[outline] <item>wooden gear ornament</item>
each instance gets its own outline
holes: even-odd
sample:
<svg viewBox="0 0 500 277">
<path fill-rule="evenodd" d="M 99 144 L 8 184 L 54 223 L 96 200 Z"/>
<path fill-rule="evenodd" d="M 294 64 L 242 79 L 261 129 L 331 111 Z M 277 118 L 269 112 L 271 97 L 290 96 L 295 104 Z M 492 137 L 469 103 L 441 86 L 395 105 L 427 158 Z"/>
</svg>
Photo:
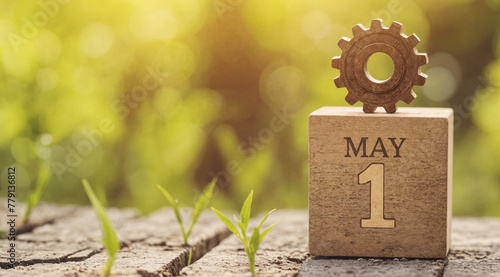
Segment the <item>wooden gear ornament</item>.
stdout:
<svg viewBox="0 0 500 277">
<path fill-rule="evenodd" d="M 397 102 L 401 100 L 408 104 L 412 102 L 416 97 L 412 87 L 416 85 L 422 86 L 426 83 L 427 75 L 421 72 L 420 67 L 428 63 L 427 53 L 418 53 L 416 46 L 421 40 L 414 34 L 407 36 L 402 33 L 402 24 L 394 21 L 389 28 L 384 27 L 381 19 L 373 19 L 369 30 L 359 23 L 352 28 L 353 39 L 342 37 L 337 44 L 343 51 L 341 56 L 337 56 L 332 59 L 332 67 L 340 70 L 340 74 L 334 81 L 337 88 L 347 87 L 348 93 L 345 99 L 351 106 L 359 101 L 363 103 L 363 112 L 372 113 L 378 107 L 383 107 L 387 113 L 394 113 L 397 109 Z M 378 52 L 382 52 L 390 56 L 394 64 L 394 73 L 389 79 L 382 81 L 375 79 L 368 73 L 367 62 L 371 55 Z"/>
</svg>

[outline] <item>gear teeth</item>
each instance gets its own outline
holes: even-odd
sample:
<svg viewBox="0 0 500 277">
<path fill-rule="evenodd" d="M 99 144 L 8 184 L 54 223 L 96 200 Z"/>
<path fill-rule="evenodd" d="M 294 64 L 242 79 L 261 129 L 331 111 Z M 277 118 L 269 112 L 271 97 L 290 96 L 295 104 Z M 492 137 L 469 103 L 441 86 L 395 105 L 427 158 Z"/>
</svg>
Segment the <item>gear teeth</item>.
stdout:
<svg viewBox="0 0 500 277">
<path fill-rule="evenodd" d="M 386 112 L 389 113 L 395 113 L 397 110 L 397 104 L 393 103 L 395 104 L 390 104 L 383 106 Z"/>
<path fill-rule="evenodd" d="M 332 58 L 332 59 L 331 65 L 333 68 L 340 69 L 342 63 L 341 58 L 340 56 L 336 56 Z"/>
<path fill-rule="evenodd" d="M 342 50 L 346 50 L 349 46 L 349 43 L 350 39 L 346 37 L 343 37 L 339 40 L 338 45 Z"/>
<path fill-rule="evenodd" d="M 357 24 L 359 25 L 355 25 L 352 29 L 352 32 L 354 36 L 355 36 L 368 30 L 361 24 Z"/>
<path fill-rule="evenodd" d="M 428 58 L 427 54 L 417 54 L 417 62 L 419 66 L 422 66 L 428 63 Z"/>
<path fill-rule="evenodd" d="M 334 81 L 335 84 L 337 88 L 341 88 L 345 87 L 345 84 L 343 79 L 339 76 L 335 78 Z"/>
<path fill-rule="evenodd" d="M 373 19 L 371 22 L 371 28 L 369 29 L 379 30 L 384 28 L 383 25 L 383 21 L 380 19 Z"/>
<path fill-rule="evenodd" d="M 411 47 L 415 47 L 420 41 L 420 40 L 417 35 L 413 34 L 408 37 L 407 38 L 408 41 Z"/>
<path fill-rule="evenodd" d="M 412 90 L 411 92 L 407 93 L 402 96 L 401 100 L 407 104 L 409 104 L 417 97 L 414 91 Z"/>
<path fill-rule="evenodd" d="M 363 111 L 366 113 L 372 113 L 376 110 L 376 106 L 368 105 L 369 104 L 364 104 L 363 107 Z"/>
<path fill-rule="evenodd" d="M 355 104 L 355 103 L 359 101 L 357 100 L 348 93 L 345 98 L 346 102 L 351 105 Z"/>
<path fill-rule="evenodd" d="M 389 28 L 389 30 L 393 33 L 397 35 L 401 35 L 402 33 L 402 26 L 404 26 L 400 23 L 396 21 L 394 21 Z"/>
<path fill-rule="evenodd" d="M 421 86 L 425 85 L 428 75 L 427 75 L 423 73 L 419 73 L 417 76 L 416 80 L 415 85 Z"/>
<path fill-rule="evenodd" d="M 378 106 L 382 108 L 388 113 L 395 113 L 398 108 L 397 104 L 400 100 L 410 105 L 417 97 L 412 88 L 415 86 L 421 86 L 425 85 L 427 79 L 427 75 L 421 72 L 421 67 L 427 64 L 429 61 L 427 54 L 418 52 L 417 47 L 420 41 L 419 37 L 414 34 L 408 36 L 403 33 L 403 26 L 400 22 L 394 21 L 387 21 L 388 26 L 385 27 L 382 19 L 372 19 L 368 29 L 361 24 L 355 25 L 352 29 L 353 38 L 342 37 L 337 44 L 343 52 L 340 56 L 333 57 L 331 61 L 331 66 L 339 70 L 339 75 L 333 80 L 337 88 L 347 88 L 347 94 L 344 100 L 351 105 L 361 101 L 364 113 L 374 113 Z M 359 51 L 353 51 L 363 49 L 373 43 L 379 43 L 385 47 L 397 47 L 402 53 L 405 58 L 402 62 L 404 65 L 401 72 L 402 76 L 398 84 L 389 88 L 382 86 L 383 91 L 373 91 L 376 92 L 388 93 L 385 95 L 369 95 L 369 93 L 376 89 L 370 86 L 366 86 L 366 91 L 355 85 L 355 81 L 362 82 L 355 76 L 350 76 L 355 69 L 362 73 L 363 68 L 357 67 L 353 69 L 351 66 L 364 66 L 360 63 L 354 62 L 356 65 L 349 64 L 348 61 L 356 61 L 356 55 L 359 55 Z M 362 90 L 363 93 L 354 89 Z"/>
</svg>

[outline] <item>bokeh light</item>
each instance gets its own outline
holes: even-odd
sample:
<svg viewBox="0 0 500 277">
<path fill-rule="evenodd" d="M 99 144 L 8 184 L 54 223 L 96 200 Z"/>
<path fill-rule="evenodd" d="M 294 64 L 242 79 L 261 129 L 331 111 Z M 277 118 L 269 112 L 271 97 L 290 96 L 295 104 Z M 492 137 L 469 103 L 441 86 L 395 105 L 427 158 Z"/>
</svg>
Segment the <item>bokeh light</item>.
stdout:
<svg viewBox="0 0 500 277">
<path fill-rule="evenodd" d="M 497 1 L 381 1 L 320 1 L 254 0 L 236 1 L 168 0 L 106 2 L 90 0 L 86 1 L 55 1 L 58 9 L 46 10 L 38 2 L 6 1 L 0 2 L 0 169 L 15 165 L 19 171 L 19 199 L 24 200 L 36 177 L 41 164 L 49 162 L 52 173 L 43 201 L 88 204 L 80 180 L 83 176 L 96 186 L 97 194 L 111 206 L 135 207 L 147 213 L 166 204 L 154 185 L 160 184 L 186 204 L 214 177 L 218 177 L 218 195 L 213 204 L 224 209 L 237 208 L 250 189 L 255 189 L 254 203 L 257 211 L 286 207 L 307 208 L 308 148 L 308 114 L 321 107 L 345 105 L 346 88 L 335 88 L 333 80 L 340 72 L 331 67 L 331 58 L 342 53 L 336 42 L 342 37 L 352 38 L 352 27 L 358 23 L 368 27 L 372 18 L 382 18 L 386 27 L 393 21 L 402 22 L 404 35 L 416 33 L 421 40 L 417 51 L 428 53 L 430 62 L 421 70 L 429 76 L 426 86 L 413 88 L 418 96 L 411 107 L 451 107 L 455 110 L 454 213 L 458 215 L 500 215 L 500 122 L 496 112 L 500 107 L 500 6 Z M 381 52 L 368 59 L 368 70 L 375 79 L 384 80 L 391 76 L 394 69 L 393 61 Z M 5 193 L 6 179 L 1 172 L 0 193 Z"/>
</svg>

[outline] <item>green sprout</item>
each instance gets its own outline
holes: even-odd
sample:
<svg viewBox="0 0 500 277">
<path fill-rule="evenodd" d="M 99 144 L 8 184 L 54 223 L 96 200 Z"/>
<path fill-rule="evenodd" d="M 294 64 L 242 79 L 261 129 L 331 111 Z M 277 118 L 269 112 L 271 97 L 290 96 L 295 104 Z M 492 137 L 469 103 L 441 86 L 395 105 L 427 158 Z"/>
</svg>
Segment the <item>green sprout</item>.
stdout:
<svg viewBox="0 0 500 277">
<path fill-rule="evenodd" d="M 47 163 L 43 163 L 39 171 L 37 181 L 34 190 L 28 193 L 27 200 L 27 208 L 22 221 L 25 225 L 28 222 L 30 217 L 33 210 L 38 204 L 41 197 L 46 187 L 47 182 L 49 178 L 50 172 L 50 165 Z"/>
<path fill-rule="evenodd" d="M 191 263 L 192 257 L 192 248 L 190 248 L 189 250 L 188 261 L 188 265 L 187 263 L 188 267 Z"/>
<path fill-rule="evenodd" d="M 251 207 L 253 195 L 253 189 L 246 199 L 242 207 L 240 215 L 240 220 L 237 219 L 235 215 L 233 215 L 234 219 L 236 220 L 241 231 L 241 234 L 231 220 L 230 220 L 224 215 L 216 209 L 212 207 L 213 211 L 236 237 L 241 240 L 245 249 L 249 262 L 250 271 L 254 277 L 256 275 L 255 270 L 255 256 L 260 244 L 268 233 L 270 231 L 278 224 L 280 220 L 266 228 L 261 234 L 260 229 L 269 216 L 275 209 L 271 210 L 263 219 L 258 226 L 253 228 L 252 236 L 248 239 L 246 232 L 250 219 Z"/>
<path fill-rule="evenodd" d="M 101 241 L 108 255 L 105 265 L 102 271 L 101 276 L 109 276 L 115 257 L 120 248 L 120 244 L 117 238 L 113 227 L 107 215 L 105 210 L 97 198 L 87 180 L 83 178 L 82 182 L 88 197 L 98 217 L 100 224 L 101 228 L 101 232 L 103 237 Z"/>
<path fill-rule="evenodd" d="M 180 211 L 178 200 L 173 198 L 164 188 L 159 185 L 157 185 L 158 188 L 163 194 L 168 201 L 171 206 L 173 207 L 176 218 L 180 226 L 182 232 L 183 238 L 183 243 L 188 246 L 188 239 L 192 231 L 193 226 L 194 226 L 202 212 L 207 206 L 212 196 L 216 181 L 216 179 L 213 179 L 209 186 L 205 190 L 200 196 L 195 205 L 192 212 L 191 223 L 186 232 Z"/>
</svg>

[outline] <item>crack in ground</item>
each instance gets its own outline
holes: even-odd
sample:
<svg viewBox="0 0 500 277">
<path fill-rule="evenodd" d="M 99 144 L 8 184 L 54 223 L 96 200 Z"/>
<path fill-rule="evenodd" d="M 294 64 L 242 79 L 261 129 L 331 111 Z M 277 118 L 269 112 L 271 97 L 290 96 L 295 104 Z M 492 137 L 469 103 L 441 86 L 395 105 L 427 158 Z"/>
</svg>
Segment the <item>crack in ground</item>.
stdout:
<svg viewBox="0 0 500 277">
<path fill-rule="evenodd" d="M 76 257 L 70 257 L 83 251 L 91 249 L 91 247 L 85 247 L 85 248 L 78 250 L 60 257 L 45 259 L 40 259 L 22 260 L 17 263 L 16 267 L 20 266 L 23 267 L 43 263 L 49 263 L 56 264 L 68 262 L 75 262 L 84 261 L 99 253 L 103 252 L 105 248 L 94 249 L 88 254 L 84 256 Z M 146 238 L 142 238 L 144 239 L 140 239 L 132 241 L 128 241 L 120 242 L 120 251 L 128 248 L 131 244 L 139 242 L 146 240 Z M 9 263 L 0 262 L 0 268 L 8 269 Z M 40 241 L 35 241 L 38 242 Z"/>
<path fill-rule="evenodd" d="M 200 259 L 214 248 L 220 244 L 225 239 L 230 236 L 231 232 L 227 229 L 223 230 L 225 231 L 215 234 L 215 236 L 200 240 L 199 242 L 194 245 L 188 246 L 183 246 L 184 250 L 181 254 L 162 267 L 161 270 L 153 273 L 148 272 L 144 270 L 137 270 L 137 273 L 144 277 L 155 276 L 178 276 L 183 268 L 188 266 L 189 248 L 193 249 L 192 250 L 192 258 L 191 263 L 193 263 Z"/>
<path fill-rule="evenodd" d="M 62 241 L 58 239 L 48 240 L 43 240 L 25 239 L 20 239 L 16 238 L 16 241 L 30 244 L 31 243 L 37 243 L 41 244 L 52 243 L 59 243 Z"/>
<path fill-rule="evenodd" d="M 56 264 L 68 262 L 74 262 L 83 261 L 103 251 L 103 248 L 99 249 L 95 249 L 88 254 L 84 256 L 76 257 L 70 257 L 83 251 L 90 249 L 90 247 L 85 248 L 81 249 L 65 255 L 60 257 L 45 259 L 37 259 L 25 260 L 19 261 L 16 267 L 21 266 L 23 267 L 43 263 L 47 263 Z M 0 268 L 4 269 L 8 269 L 9 263 L 0 262 Z"/>
<path fill-rule="evenodd" d="M 446 257 L 442 262 L 441 264 L 440 262 L 440 267 L 437 271 L 437 277 L 443 277 L 445 269 L 448 264 L 448 258 Z"/>
<path fill-rule="evenodd" d="M 40 222 L 32 223 L 28 222 L 23 224 L 16 229 L 16 235 L 19 235 L 32 232 L 33 230 L 37 228 L 45 225 L 52 224 L 57 220 L 73 216 L 76 212 L 76 210 L 69 210 L 68 213 L 62 216 L 54 217 L 55 218 L 50 218 Z"/>
<path fill-rule="evenodd" d="M 200 259 L 230 235 L 229 229 L 222 232 L 218 233 L 211 237 L 200 240 L 198 243 L 190 246 L 183 245 L 175 246 L 170 246 L 171 250 L 184 250 L 178 256 L 165 265 L 159 270 L 152 272 L 142 269 L 137 270 L 138 274 L 145 277 L 154 276 L 177 276 L 183 268 L 187 266 L 189 254 L 189 248 L 193 248 L 192 259 L 192 263 Z M 73 257 L 74 255 L 90 249 L 92 247 L 86 247 L 59 257 L 44 259 L 32 259 L 19 261 L 16 265 L 16 267 L 24 267 L 42 263 L 59 264 L 69 262 L 80 262 L 88 259 L 97 254 L 104 252 L 104 248 L 95 249 L 83 256 Z M 121 251 L 131 247 L 131 245 L 146 241 L 149 237 L 140 238 L 140 239 L 120 241 Z M 4 262 L 0 262 L 0 268 L 5 269 L 9 269 L 9 263 Z"/>
<path fill-rule="evenodd" d="M 189 249 L 192 248 L 192 263 L 200 259 L 218 245 L 232 233 L 225 228 L 224 231 L 219 230 L 208 237 L 200 239 L 194 244 L 190 246 L 182 245 L 169 245 L 167 242 L 156 245 L 150 245 L 150 247 L 166 247 L 170 250 L 180 250 L 179 254 L 172 260 L 153 272 L 143 269 L 137 269 L 137 273 L 142 276 L 171 276 L 178 275 L 183 268 L 187 266 L 189 255 Z M 69 262 L 82 262 L 87 260 L 97 254 L 104 252 L 104 247 L 97 248 L 89 246 L 67 254 L 60 254 L 59 256 L 47 258 L 42 257 L 38 257 L 30 259 L 16 261 L 16 268 L 23 268 L 34 265 L 41 264 L 61 264 Z M 72 210 L 57 217 L 51 218 L 41 221 L 27 224 L 18 228 L 17 233 L 19 235 L 33 232 L 36 228 L 47 225 L 52 224 L 70 217 L 75 214 L 78 210 Z M 133 245 L 145 242 L 150 237 L 146 236 L 138 239 L 120 241 L 121 248 L 120 251 L 125 250 Z M 46 243 L 51 241 L 38 241 L 31 239 L 26 239 L 22 242 L 33 243 Z M 9 263 L 0 261 L 0 268 L 5 269 L 9 269 Z M 141 217 L 136 215 L 130 219 L 136 219 Z M 81 255 L 74 256 L 80 252 Z M 84 250 L 89 252 L 82 253 Z"/>
<path fill-rule="evenodd" d="M 57 218 L 52 218 L 44 221 L 38 222 L 33 224 L 28 222 L 22 225 L 17 229 L 16 230 L 16 235 L 18 235 L 32 232 L 35 228 L 49 224 L 52 224 L 56 219 Z"/>
</svg>

